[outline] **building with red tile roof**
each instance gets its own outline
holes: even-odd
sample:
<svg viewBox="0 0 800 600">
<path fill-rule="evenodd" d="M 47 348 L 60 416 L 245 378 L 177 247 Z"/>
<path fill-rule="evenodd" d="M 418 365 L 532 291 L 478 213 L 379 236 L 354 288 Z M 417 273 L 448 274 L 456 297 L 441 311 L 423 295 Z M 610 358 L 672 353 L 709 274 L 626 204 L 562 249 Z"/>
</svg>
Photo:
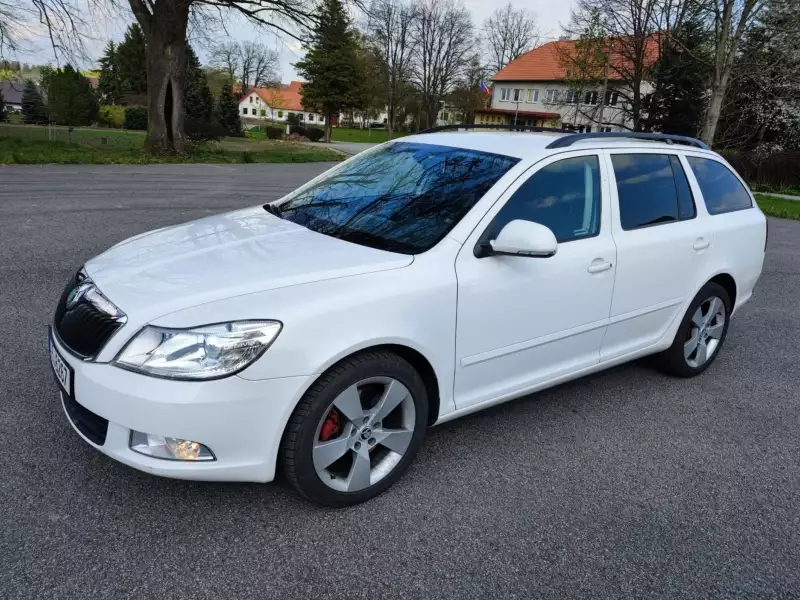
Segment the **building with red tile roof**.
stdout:
<svg viewBox="0 0 800 600">
<path fill-rule="evenodd" d="M 301 121 L 310 124 L 324 124 L 324 115 L 304 109 L 302 102 L 302 92 L 303 82 L 293 81 L 287 85 L 283 84 L 279 86 L 263 88 L 252 88 L 239 100 L 239 110 L 241 118 L 248 121 L 266 119 L 283 122 L 288 119 L 289 114 L 297 114 L 301 116 Z"/>
<path fill-rule="evenodd" d="M 490 107 L 476 113 L 476 123 L 495 124 L 513 124 L 573 128 L 582 131 L 608 131 L 624 129 L 626 125 L 620 94 L 624 74 L 630 71 L 632 63 L 621 53 L 621 40 L 610 40 L 611 50 L 608 67 L 609 85 L 606 91 L 605 102 L 601 102 L 602 84 L 596 89 L 582 90 L 579 95 L 567 83 L 569 71 L 577 53 L 576 40 L 561 40 L 545 44 L 524 54 L 510 63 L 491 78 L 493 85 Z M 644 45 L 645 63 L 649 68 L 659 59 L 661 39 L 653 35 Z M 599 82 L 604 78 L 605 64 L 596 75 Z M 642 93 L 647 93 L 651 86 L 646 83 Z"/>
</svg>

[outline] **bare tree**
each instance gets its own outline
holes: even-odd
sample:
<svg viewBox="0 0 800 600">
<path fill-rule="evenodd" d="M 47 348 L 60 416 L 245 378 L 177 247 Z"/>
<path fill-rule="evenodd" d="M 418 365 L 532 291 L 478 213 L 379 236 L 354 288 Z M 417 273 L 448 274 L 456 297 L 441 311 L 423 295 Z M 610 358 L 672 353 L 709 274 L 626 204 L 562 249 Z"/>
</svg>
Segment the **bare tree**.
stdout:
<svg viewBox="0 0 800 600">
<path fill-rule="evenodd" d="M 714 27 L 714 65 L 710 97 L 701 137 L 709 145 L 713 143 L 738 49 L 743 36 L 756 23 L 760 14 L 767 4 L 767 0 L 710 0 L 708 7 Z"/>
<path fill-rule="evenodd" d="M 650 91 L 651 73 L 664 44 L 674 37 L 686 16 L 688 8 L 703 0 L 579 0 L 572 16 L 571 31 L 581 33 L 591 28 L 593 19 L 600 15 L 608 43 L 605 53 L 608 57 L 608 79 L 614 83 L 614 90 L 622 101 L 620 106 L 625 116 L 623 126 L 638 131 L 647 127 L 646 96 Z"/>
<path fill-rule="evenodd" d="M 40 25 L 44 27 L 58 63 L 64 60 L 87 58 L 83 41 L 90 33 L 89 14 L 105 11 L 105 7 L 101 3 L 90 0 L 0 0 L 0 56 L 4 55 L 5 51 L 30 50 L 30 44 L 27 40 L 40 35 Z"/>
<path fill-rule="evenodd" d="M 287 28 L 294 26 L 302 32 L 315 21 L 311 0 L 127 0 L 147 39 L 148 127 L 145 147 L 156 152 L 182 151 L 185 142 L 183 97 L 185 82 L 186 49 L 187 45 L 186 36 L 190 18 L 199 20 L 224 19 L 226 15 L 236 14 L 243 15 L 252 22 L 278 30 L 297 38 L 301 35 Z"/>
<path fill-rule="evenodd" d="M 217 45 L 213 49 L 211 59 L 213 65 L 226 73 L 230 81 L 233 82 L 237 80 L 240 69 L 240 46 L 238 42 L 228 41 Z"/>
<path fill-rule="evenodd" d="M 541 35 L 535 14 L 524 9 L 515 9 L 510 1 L 505 7 L 497 9 L 484 23 L 483 27 L 490 58 L 489 68 L 496 73 L 504 68 L 508 63 L 530 50 L 538 46 L 540 42 Z"/>
<path fill-rule="evenodd" d="M 229 41 L 218 45 L 214 48 L 212 58 L 213 64 L 227 73 L 231 81 L 239 83 L 241 87 L 241 93 L 246 94 L 251 87 L 263 87 L 280 81 L 279 68 L 279 56 L 277 52 L 268 48 L 262 44 L 250 41 L 238 42 Z"/>
<path fill-rule="evenodd" d="M 415 45 L 412 79 L 421 96 L 421 102 L 425 112 L 425 125 L 429 126 L 439 112 L 440 103 L 453 88 L 471 57 L 474 42 L 473 27 L 470 15 L 459 0 L 419 0 L 415 6 L 415 16 L 411 31 L 411 37 Z"/>
<path fill-rule="evenodd" d="M 392 138 L 400 96 L 411 74 L 415 47 L 411 32 L 415 16 L 415 9 L 401 0 L 374 0 L 370 6 L 367 23 L 373 49 L 382 68 L 386 89 L 387 107 L 388 113 L 387 126 L 389 139 Z"/>
</svg>

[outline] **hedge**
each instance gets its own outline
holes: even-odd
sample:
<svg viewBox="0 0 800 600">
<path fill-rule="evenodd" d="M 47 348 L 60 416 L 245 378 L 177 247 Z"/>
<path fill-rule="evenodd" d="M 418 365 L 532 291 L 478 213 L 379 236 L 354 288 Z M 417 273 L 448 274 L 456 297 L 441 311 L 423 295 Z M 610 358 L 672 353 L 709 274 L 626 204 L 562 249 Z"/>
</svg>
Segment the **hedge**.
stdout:
<svg viewBox="0 0 800 600">
<path fill-rule="evenodd" d="M 148 121 L 147 116 L 147 107 L 143 106 L 129 106 L 125 108 L 124 128 L 131 130 L 146 130 Z"/>
<path fill-rule="evenodd" d="M 751 183 L 777 188 L 791 187 L 800 189 L 800 151 L 791 151 L 779 152 L 762 159 L 752 152 L 732 151 L 723 151 L 722 154 L 744 179 Z"/>
</svg>

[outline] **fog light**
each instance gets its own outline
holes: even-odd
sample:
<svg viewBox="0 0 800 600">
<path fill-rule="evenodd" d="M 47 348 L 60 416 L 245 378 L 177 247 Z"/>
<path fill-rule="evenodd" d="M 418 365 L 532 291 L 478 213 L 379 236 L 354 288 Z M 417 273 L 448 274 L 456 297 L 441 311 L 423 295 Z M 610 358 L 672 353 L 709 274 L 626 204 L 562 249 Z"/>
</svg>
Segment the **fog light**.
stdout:
<svg viewBox="0 0 800 600">
<path fill-rule="evenodd" d="M 130 447 L 134 452 L 160 459 L 184 461 L 214 461 L 215 457 L 211 450 L 201 443 L 194 441 L 148 434 L 132 430 L 130 442 Z"/>
</svg>

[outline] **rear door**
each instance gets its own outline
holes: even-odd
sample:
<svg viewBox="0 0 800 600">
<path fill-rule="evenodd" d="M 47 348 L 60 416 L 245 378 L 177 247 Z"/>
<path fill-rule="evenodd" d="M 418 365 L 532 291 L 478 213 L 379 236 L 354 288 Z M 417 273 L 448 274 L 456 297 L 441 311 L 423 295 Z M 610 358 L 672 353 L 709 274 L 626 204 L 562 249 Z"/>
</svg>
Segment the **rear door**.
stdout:
<svg viewBox="0 0 800 600">
<path fill-rule="evenodd" d="M 697 288 L 714 241 L 705 209 L 700 201 L 696 203 L 679 153 L 655 149 L 620 150 L 606 150 L 606 158 L 611 177 L 612 230 L 618 253 L 615 284 L 608 327 L 601 351 L 601 360 L 611 360 L 654 345 L 662 338 L 688 298 Z"/>
</svg>

